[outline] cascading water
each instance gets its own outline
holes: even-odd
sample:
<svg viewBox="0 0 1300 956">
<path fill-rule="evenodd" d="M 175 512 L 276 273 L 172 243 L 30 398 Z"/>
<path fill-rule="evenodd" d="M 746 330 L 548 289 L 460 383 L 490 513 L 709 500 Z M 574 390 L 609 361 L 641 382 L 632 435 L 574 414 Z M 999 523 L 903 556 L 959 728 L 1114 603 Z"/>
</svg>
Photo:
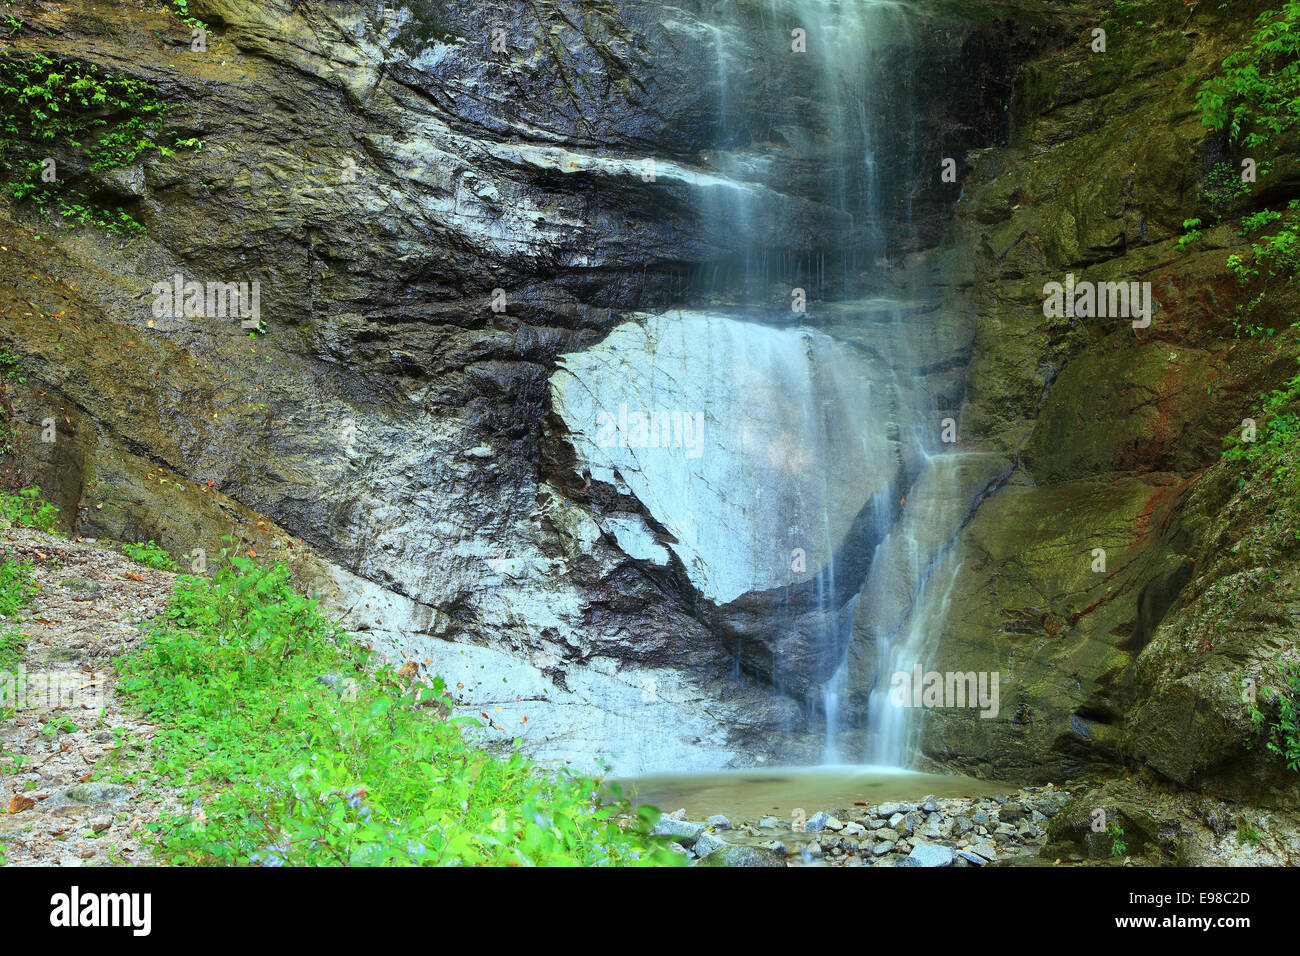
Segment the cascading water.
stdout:
<svg viewBox="0 0 1300 956">
<path fill-rule="evenodd" d="M 959 399 L 959 384 L 935 385 L 961 348 L 936 349 L 943 321 L 899 264 L 920 246 L 910 192 L 918 176 L 912 53 L 924 12 L 888 0 L 718 0 L 703 40 L 715 60 L 712 142 L 690 174 L 666 163 L 659 170 L 683 186 L 700 215 L 701 269 L 688 283 L 694 308 L 632 317 L 595 348 L 567 356 L 551 382 L 553 407 L 566 425 L 581 467 L 595 480 L 639 501 L 661 530 L 638 533 L 631 516 L 607 524 L 627 552 L 667 564 L 665 548 L 676 555 L 721 636 L 736 639 L 736 674 L 756 674 L 805 707 L 788 732 L 824 725 L 823 762 L 907 763 L 909 722 L 886 706 L 891 672 L 924 654 L 954 566 L 944 555 L 965 508 L 957 455 L 941 452 L 941 421 Z M 695 421 L 690 444 L 668 426 Z"/>
<path fill-rule="evenodd" d="M 851 753 L 841 749 L 840 734 L 852 722 L 843 710 L 854 678 L 844 661 L 858 601 L 868 601 L 887 575 L 893 592 L 908 595 L 910 615 L 870 633 L 880 662 L 873 684 L 887 691 L 891 671 L 923 653 L 933 614 L 941 610 L 944 571 L 917 557 L 918 524 L 940 520 L 935 507 L 892 508 L 894 489 L 906 494 L 909 477 L 939 461 L 935 409 L 906 378 L 910 355 L 903 307 L 886 299 L 861 300 L 879 281 L 874 271 L 917 245 L 908 195 L 894 188 L 914 159 L 912 75 L 910 52 L 916 12 L 905 4 L 872 0 L 770 0 L 760 5 L 760 27 L 790 46 L 790 56 L 807 58 L 793 73 L 790 112 L 801 117 L 805 138 L 788 169 L 734 148 L 740 118 L 730 114 L 726 93 L 731 78 L 723 75 L 717 139 L 724 173 L 780 192 L 793 190 L 778 177 L 793 170 L 804 175 L 794 189 L 844 221 L 827 269 L 824 252 L 815 263 L 771 263 L 750 231 L 756 216 L 752 192 L 727 194 L 712 213 L 747 234 L 741 300 L 772 299 L 772 285 L 805 283 L 822 302 L 804 321 L 821 325 L 837 343 L 863 345 L 887 356 L 883 366 L 858 365 L 870 404 L 849 417 L 851 430 L 828 433 L 826 417 L 815 412 L 837 402 L 817 377 L 783 397 L 792 406 L 800 403 L 812 472 L 798 489 L 789 519 L 791 552 L 798 554 L 800 540 L 816 539 L 822 563 L 815 573 L 815 613 L 805 615 L 819 659 L 839 662 L 830 675 L 808 691 L 809 709 L 825 719 L 825 763 L 856 759 L 901 766 L 907 754 L 905 713 L 888 705 L 884 693 L 872 693 L 866 715 L 870 736 Z M 824 450 L 838 441 L 867 445 L 891 444 L 884 457 L 866 462 L 880 476 L 883 461 L 901 477 L 870 501 L 876 542 L 868 584 L 860 598 L 850 570 L 837 567 L 845 533 L 826 507 L 837 496 Z M 728 61 L 725 31 L 715 28 L 718 61 L 725 74 Z M 852 344 L 840 338 L 848 324 L 873 334 Z M 795 611 L 786 608 L 786 627 L 798 628 Z M 825 318 L 829 299 L 838 299 L 831 323 Z M 899 542 L 912 542 L 907 554 L 898 554 Z M 772 666 L 779 685 L 784 662 Z M 733 8 L 725 3 L 714 6 L 718 14 Z"/>
</svg>

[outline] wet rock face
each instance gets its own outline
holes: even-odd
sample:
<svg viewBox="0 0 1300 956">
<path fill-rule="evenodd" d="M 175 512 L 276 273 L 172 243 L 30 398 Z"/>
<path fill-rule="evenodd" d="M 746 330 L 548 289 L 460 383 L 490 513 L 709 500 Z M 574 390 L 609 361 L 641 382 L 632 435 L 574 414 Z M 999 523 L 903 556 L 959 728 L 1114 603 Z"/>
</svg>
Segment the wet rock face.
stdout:
<svg viewBox="0 0 1300 956">
<path fill-rule="evenodd" d="M 13 48 L 81 59 L 152 83 L 169 104 L 169 124 L 204 148 L 149 158 L 98 185 L 148 228 L 133 245 L 87 231 L 61 234 L 27 208 L 1 210 L 0 292 L 26 303 L 0 330 L 28 377 L 11 388 L 12 415 L 26 436 L 10 478 L 43 486 L 82 535 L 158 540 L 176 554 L 219 554 L 232 529 L 250 551 L 288 559 L 376 641 L 445 673 L 473 711 L 485 709 L 541 756 L 578 762 L 611 753 L 621 771 L 806 757 L 802 710 L 764 684 L 734 679 L 736 635 L 756 625 L 712 616 L 699 595 L 772 584 L 775 567 L 724 587 L 692 573 L 687 548 L 651 504 L 604 486 L 580 495 L 581 467 L 548 395 L 560 354 L 582 355 L 630 318 L 623 310 L 655 310 L 709 290 L 725 299 L 750 246 L 710 212 L 740 188 L 752 195 L 753 235 L 780 259 L 810 261 L 844 241 L 847 224 L 820 203 L 826 130 L 801 127 L 814 113 L 787 92 L 803 67 L 773 68 L 779 44 L 752 20 L 711 26 L 700 4 L 445 2 L 378 8 L 356 4 L 199 0 L 190 10 L 213 27 L 206 55 L 189 50 L 189 29 L 167 14 L 141 12 L 129 30 L 98 5 L 74 2 L 33 15 L 49 32 L 23 32 Z M 911 70 L 935 97 L 921 141 L 954 153 L 997 141 L 1014 61 L 1039 40 L 1015 11 L 972 22 L 934 16 L 921 25 Z M 179 275 L 198 281 L 258 281 L 267 334 L 253 339 L 232 320 L 155 315 L 151 287 Z M 913 248 L 935 240 L 949 195 L 937 181 L 909 197 L 892 195 L 881 215 L 896 216 L 910 202 Z M 860 514 L 881 478 L 848 473 L 838 476 L 856 490 L 836 524 Z M 788 186 L 761 187 L 743 171 L 752 163 L 779 164 Z M 718 44 L 737 75 L 722 122 Z M 949 362 L 929 378 L 937 395 L 959 393 Z M 45 445 L 33 437 L 47 415 L 60 421 L 58 441 Z M 770 657 L 771 633 L 755 642 L 751 662 Z M 493 52 L 494 28 L 505 30 L 505 52 Z M 657 158 L 648 183 L 643 159 Z"/>
<path fill-rule="evenodd" d="M 716 605 L 729 604 L 745 593 L 783 587 L 815 577 L 873 496 L 887 497 L 900 469 L 898 450 L 887 435 L 891 401 L 887 366 L 856 355 L 828 336 L 807 330 L 775 329 L 723 315 L 672 312 L 619 326 L 596 347 L 565 357 L 551 381 L 552 406 L 565 422 L 583 474 L 638 499 L 660 525 L 697 592 Z M 826 536 L 802 541 L 793 529 L 819 526 L 825 520 Z"/>
<path fill-rule="evenodd" d="M 1126 32 L 1126 43 L 1114 58 L 1092 57 L 1083 40 L 1026 66 L 1018 78 L 1012 144 L 981 156 L 958 204 L 947 246 L 952 307 L 971 317 L 975 336 L 963 422 L 964 436 L 1014 463 L 1001 486 L 985 499 L 958 542 L 953 597 L 931 657 L 935 671 L 999 673 L 1003 703 L 996 719 L 977 719 L 969 709 L 937 708 L 919 718 L 921 750 L 934 761 L 996 776 L 1057 779 L 1120 764 L 1147 766 L 1167 780 L 1266 805 L 1294 806 L 1295 788 L 1260 750 L 1246 751 L 1251 735 L 1241 681 L 1276 671 L 1272 659 L 1295 636 L 1295 563 L 1282 516 L 1292 507 L 1289 493 L 1219 460 L 1222 438 L 1259 408 L 1259 395 L 1294 375 L 1295 352 L 1239 340 L 1229 318 L 1250 295 L 1223 267 L 1242 215 L 1271 202 L 1266 194 L 1226 211 L 1213 239 L 1185 250 L 1177 245 L 1184 219 L 1209 215 L 1201 192 L 1216 155 L 1192 104 L 1195 79 L 1213 68 L 1238 26 L 1210 15 L 1192 33 Z M 1134 329 L 1130 318 L 1048 318 L 1042 310 L 1044 285 L 1069 274 L 1095 281 L 1150 281 L 1157 310 L 1149 328 Z M 1277 187 L 1291 189 L 1297 174 L 1290 146 L 1278 160 Z M 1294 290 L 1269 290 L 1270 309 L 1294 310 Z"/>
</svg>

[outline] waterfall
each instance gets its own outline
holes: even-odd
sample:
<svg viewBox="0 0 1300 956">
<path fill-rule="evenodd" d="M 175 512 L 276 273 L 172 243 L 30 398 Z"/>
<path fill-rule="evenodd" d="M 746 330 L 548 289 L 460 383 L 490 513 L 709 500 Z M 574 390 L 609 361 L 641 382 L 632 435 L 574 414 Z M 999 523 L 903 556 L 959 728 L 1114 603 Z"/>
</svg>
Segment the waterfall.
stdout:
<svg viewBox="0 0 1300 956">
<path fill-rule="evenodd" d="M 804 705 L 804 726 L 823 726 L 822 761 L 907 764 L 915 726 L 887 700 L 891 673 L 924 657 L 940 622 L 957 560 L 948 547 L 973 494 L 963 455 L 944 451 L 939 430 L 961 387 L 941 371 L 960 364 L 928 289 L 902 280 L 902 260 L 919 247 L 910 191 L 918 175 L 912 50 L 924 12 L 889 0 L 716 0 L 703 41 L 715 57 L 717 75 L 700 79 L 714 94 L 711 142 L 703 142 L 697 171 L 664 162 L 659 169 L 693 197 L 703 246 L 714 250 L 688 282 L 692 307 L 629 317 L 597 347 L 566 356 L 551 382 L 553 407 L 565 423 L 582 472 L 643 504 L 736 654 L 734 674 L 756 674 Z M 692 445 L 663 436 L 673 421 L 696 422 Z M 627 537 L 631 514 L 608 524 Z"/>
<path fill-rule="evenodd" d="M 889 173 L 902 180 L 913 157 L 911 123 L 914 113 L 909 50 L 916 14 L 908 5 L 872 0 L 768 0 L 760 5 L 760 28 L 790 47 L 783 60 L 793 63 L 790 112 L 801 113 L 806 140 L 800 145 L 809 165 L 800 195 L 841 217 L 845 225 L 835 245 L 818 256 L 816 268 L 786 262 L 774 270 L 755 233 L 754 193 L 732 194 L 709 212 L 744 234 L 744 268 L 737 299 L 752 302 L 773 298 L 770 286 L 799 272 L 820 305 L 809 310 L 806 321 L 827 325 L 827 307 L 835 300 L 836 323 L 870 327 L 875 335 L 860 344 L 889 356 L 883 367 L 858 366 L 868 404 L 859 416 L 838 415 L 839 426 L 815 412 L 840 400 L 812 365 L 807 384 L 792 383 L 784 398 L 804 428 L 801 463 L 824 477 L 801 485 L 787 519 L 794 531 L 787 543 L 796 554 L 801 539 L 816 538 L 815 609 L 811 614 L 785 609 L 785 627 L 810 629 L 817 659 L 832 661 L 833 670 L 807 691 L 808 707 L 825 721 L 824 763 L 863 760 L 892 765 L 905 763 L 908 754 L 906 713 L 889 706 L 886 693 L 893 670 L 922 653 L 936 615 L 942 613 L 943 571 L 917 559 L 918 522 L 938 519 L 934 508 L 893 509 L 893 490 L 908 491 L 908 477 L 942 459 L 933 437 L 938 424 L 919 392 L 903 379 L 910 358 L 903 311 L 887 298 L 861 299 L 872 291 L 870 272 L 916 246 L 908 197 L 888 194 Z M 871 499 L 875 540 L 868 581 L 859 598 L 850 570 L 839 567 L 844 525 L 832 520 L 830 509 L 842 490 L 831 482 L 829 448 L 836 443 L 859 443 L 872 457 L 865 464 L 876 476 L 875 487 L 890 490 Z M 908 598 L 908 616 L 885 627 L 867 628 L 879 661 L 867 710 L 868 739 L 853 752 L 842 751 L 839 734 L 849 725 L 844 705 L 853 695 L 854 675 L 845 661 L 858 602 L 868 604 L 885 583 Z M 713 27 L 721 78 L 716 139 L 723 171 L 780 192 L 790 188 L 774 175 L 781 166 L 766 156 L 746 155 L 736 141 L 744 118 L 735 116 L 727 93 L 737 85 L 727 76 L 727 30 Z M 894 105 L 893 115 L 885 115 L 879 104 L 886 100 Z M 731 4 L 718 3 L 714 15 L 734 10 Z M 770 371 L 751 364 L 759 381 Z M 779 687 L 783 661 L 773 665 Z M 847 419 L 857 431 L 839 430 Z"/>
</svg>

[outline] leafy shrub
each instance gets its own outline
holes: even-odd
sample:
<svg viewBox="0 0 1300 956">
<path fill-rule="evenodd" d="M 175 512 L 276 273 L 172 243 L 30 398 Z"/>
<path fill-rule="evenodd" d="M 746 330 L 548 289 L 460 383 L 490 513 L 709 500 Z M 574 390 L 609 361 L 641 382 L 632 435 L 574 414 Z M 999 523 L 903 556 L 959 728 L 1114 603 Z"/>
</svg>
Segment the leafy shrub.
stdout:
<svg viewBox="0 0 1300 956">
<path fill-rule="evenodd" d="M 1239 462 L 1249 470 L 1267 474 L 1275 484 L 1289 489 L 1297 487 L 1297 465 L 1295 454 L 1300 433 L 1300 373 L 1282 388 L 1273 390 L 1262 398 L 1262 422 L 1253 442 L 1243 441 L 1241 435 L 1235 431 L 1225 438 L 1222 460 L 1228 462 Z"/>
<path fill-rule="evenodd" d="M 1112 838 L 1111 855 L 1114 857 L 1123 856 L 1127 851 L 1128 847 L 1127 843 L 1119 838 L 1123 837 L 1125 832 L 1122 826 L 1116 822 L 1111 822 L 1106 829 L 1106 834 Z"/>
<path fill-rule="evenodd" d="M 176 571 L 178 566 L 167 551 L 151 540 L 146 543 L 124 543 L 121 550 L 133 561 L 154 569 L 170 571 Z"/>
<path fill-rule="evenodd" d="M 0 521 L 6 521 L 13 525 L 21 527 L 32 527 L 48 533 L 56 532 L 59 519 L 58 509 L 40 499 L 40 487 L 33 486 L 22 490 L 16 495 L 0 495 Z"/>
<path fill-rule="evenodd" d="M 647 833 L 658 812 L 603 799 L 599 782 L 565 772 L 551 775 L 516 754 L 502 760 L 475 748 L 462 738 L 463 719 L 451 719 L 441 680 L 418 692 L 388 672 L 372 672 L 370 655 L 318 613 L 315 604 L 293 589 L 285 566 L 261 566 L 236 555 L 209 579 L 181 576 L 165 620 L 155 625 L 144 648 L 119 664 L 122 692 L 160 723 L 153 774 L 172 785 L 194 787 L 192 813 L 163 819 L 156 832 L 159 854 L 172 862 L 265 865 L 592 865 L 677 863 L 676 855 Z"/>
<path fill-rule="evenodd" d="M 172 0 L 172 10 L 175 15 L 188 25 L 195 28 L 202 29 L 207 29 L 203 22 L 191 16 L 188 7 L 188 0 Z"/>
<path fill-rule="evenodd" d="M 32 576 L 32 566 L 30 562 L 13 560 L 6 557 L 0 557 L 0 617 L 13 618 L 19 610 L 29 604 L 39 590 L 39 586 Z"/>
<path fill-rule="evenodd" d="M 1282 212 L 1265 209 L 1244 217 L 1241 221 L 1241 235 L 1246 236 L 1268 226 L 1282 218 Z"/>
<path fill-rule="evenodd" d="M 1243 48 L 1224 58 L 1220 75 L 1206 80 L 1196 98 L 1202 121 L 1210 128 L 1227 134 L 1232 141 L 1251 149 L 1267 146 L 1300 119 L 1300 0 L 1289 0 L 1280 9 L 1264 11 L 1256 20 L 1256 29 Z"/>
<path fill-rule="evenodd" d="M 1300 244 L 1297 233 L 1300 233 L 1300 227 L 1295 223 L 1291 223 L 1276 234 L 1262 239 L 1252 247 L 1258 264 L 1267 268 L 1269 276 L 1293 276 L 1300 261 Z"/>
<path fill-rule="evenodd" d="M 1242 285 L 1249 285 L 1263 276 L 1267 278 L 1282 277 L 1289 283 L 1300 268 L 1300 221 L 1294 217 L 1300 206 L 1295 199 L 1288 204 L 1289 219 L 1282 211 L 1264 209 L 1241 219 L 1241 234 L 1245 235 L 1281 222 L 1275 235 L 1262 237 L 1250 244 L 1253 259 L 1249 265 L 1243 255 L 1234 253 L 1227 258 L 1226 265 Z M 1251 303 L 1252 310 L 1257 303 Z"/>
<path fill-rule="evenodd" d="M 1253 704 L 1249 711 L 1250 718 L 1258 733 L 1262 736 L 1266 749 L 1280 757 L 1291 771 L 1300 773 L 1300 665 L 1280 661 L 1278 668 L 1280 686 L 1272 688 L 1266 693 L 1268 712 Z"/>
</svg>

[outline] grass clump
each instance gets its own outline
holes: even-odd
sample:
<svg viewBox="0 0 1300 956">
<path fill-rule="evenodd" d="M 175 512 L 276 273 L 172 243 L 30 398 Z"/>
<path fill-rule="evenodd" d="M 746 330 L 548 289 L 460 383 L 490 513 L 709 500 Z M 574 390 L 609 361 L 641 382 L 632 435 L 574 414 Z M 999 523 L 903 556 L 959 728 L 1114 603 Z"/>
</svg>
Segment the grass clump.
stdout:
<svg viewBox="0 0 1300 956">
<path fill-rule="evenodd" d="M 676 863 L 675 855 L 647 831 L 657 812 L 602 801 L 599 781 L 566 773 L 549 774 L 517 754 L 501 759 L 472 746 L 462 736 L 463 719 L 451 719 L 442 683 L 416 691 L 391 672 L 374 672 L 370 655 L 318 612 L 314 603 L 293 589 L 285 566 L 264 566 L 235 555 L 209 579 L 181 576 L 165 619 L 155 624 L 143 649 L 119 663 L 124 695 L 160 725 L 152 774 L 160 784 L 189 788 L 191 813 L 163 819 L 156 831 L 158 855 L 172 863 L 291 865 L 606 865 Z"/>
</svg>

